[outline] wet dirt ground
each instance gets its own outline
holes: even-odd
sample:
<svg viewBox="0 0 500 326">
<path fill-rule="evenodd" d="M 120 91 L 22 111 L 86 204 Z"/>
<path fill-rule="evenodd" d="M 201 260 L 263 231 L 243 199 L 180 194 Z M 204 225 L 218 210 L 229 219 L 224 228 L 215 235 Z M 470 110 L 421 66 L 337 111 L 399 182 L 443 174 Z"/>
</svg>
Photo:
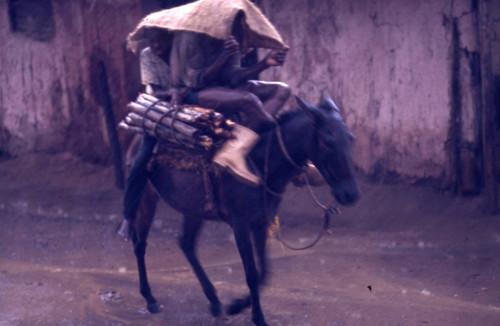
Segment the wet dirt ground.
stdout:
<svg viewBox="0 0 500 326">
<path fill-rule="evenodd" d="M 269 244 L 272 273 L 269 285 L 262 291 L 262 303 L 267 322 L 272 326 L 305 325 L 413 325 L 500 326 L 500 216 L 484 214 L 482 197 L 459 198 L 427 188 L 396 185 L 374 185 L 360 181 L 362 198 L 356 206 L 342 209 L 342 214 L 334 217 L 332 236 L 324 237 L 314 248 L 299 252 L 284 250 L 276 239 Z M 35 325 L 194 325 L 253 325 L 248 309 L 239 315 L 214 318 L 209 313 L 208 304 L 195 277 L 176 244 L 181 218 L 165 205 L 161 206 L 150 236 L 147 257 L 151 286 L 164 311 L 154 315 L 147 312 L 139 291 L 132 245 L 117 238 L 114 231 L 121 218 L 121 191 L 114 189 L 113 170 L 81 162 L 68 154 L 56 155 L 31 155 L 0 162 L 0 217 L 2 232 L 0 239 L 0 326 Z M 230 230 L 226 225 L 214 222 L 206 225 L 200 240 L 199 255 L 224 304 L 247 293 L 240 260 Z M 321 214 L 306 190 L 290 186 L 280 212 L 283 237 L 294 245 L 306 244 L 314 239 L 322 223 Z M 316 188 L 319 199 L 326 203 L 331 201 L 328 188 Z"/>
</svg>

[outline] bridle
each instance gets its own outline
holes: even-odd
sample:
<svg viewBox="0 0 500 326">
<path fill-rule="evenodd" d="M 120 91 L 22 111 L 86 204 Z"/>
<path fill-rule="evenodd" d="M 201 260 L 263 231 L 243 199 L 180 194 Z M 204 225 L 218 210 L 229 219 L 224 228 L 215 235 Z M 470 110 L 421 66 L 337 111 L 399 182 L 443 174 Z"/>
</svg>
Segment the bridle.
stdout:
<svg viewBox="0 0 500 326">
<path fill-rule="evenodd" d="M 298 251 L 301 250 L 305 250 L 310 248 L 317 244 L 324 234 L 331 234 L 330 225 L 331 216 L 340 214 L 340 210 L 336 207 L 332 205 L 327 206 L 321 203 L 316 196 L 309 182 L 307 173 L 304 173 L 307 187 L 311 196 L 315 202 L 324 212 L 324 220 L 323 227 L 315 239 L 309 244 L 303 247 L 295 247 L 288 244 L 282 239 L 279 227 L 275 227 L 274 231 L 279 242 L 285 247 L 289 249 Z M 264 193 L 264 206 L 266 209 L 266 214 L 269 215 L 267 211 L 266 192 L 277 197 L 282 197 L 282 194 L 271 190 L 267 184 L 268 168 L 270 150 L 271 138 L 270 136 L 267 144 L 264 171 L 264 176 L 261 180 Z M 280 126 L 277 124 L 275 131 L 281 151 L 289 163 L 296 169 L 302 172 L 306 172 L 307 168 L 308 167 L 297 164 L 290 155 L 284 142 L 282 132 Z M 254 171 L 258 170 L 253 165 Z M 278 224 L 280 223 L 275 221 L 274 225 Z"/>
</svg>

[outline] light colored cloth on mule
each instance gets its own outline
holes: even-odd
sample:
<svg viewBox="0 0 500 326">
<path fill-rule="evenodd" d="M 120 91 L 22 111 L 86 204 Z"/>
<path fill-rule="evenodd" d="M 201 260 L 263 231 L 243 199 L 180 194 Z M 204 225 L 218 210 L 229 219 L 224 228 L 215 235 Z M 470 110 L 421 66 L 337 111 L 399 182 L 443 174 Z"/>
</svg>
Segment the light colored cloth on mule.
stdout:
<svg viewBox="0 0 500 326">
<path fill-rule="evenodd" d="M 230 58 L 216 79 L 209 82 L 208 83 L 201 78 L 203 73 L 208 67 L 214 63 L 224 49 L 224 41 L 213 38 L 203 34 L 188 32 L 176 32 L 174 37 L 170 54 L 171 79 L 172 87 L 184 94 L 191 90 L 198 90 L 213 86 L 234 87 L 231 77 L 239 74 L 239 70 L 243 69 L 239 63 L 241 60 L 240 55 Z"/>
<path fill-rule="evenodd" d="M 245 37 L 249 48 L 265 48 L 280 49 L 284 47 L 283 41 L 280 35 L 275 28 L 263 14 L 258 7 L 248 0 L 200 0 L 195 2 L 180 6 L 152 13 L 143 18 L 133 31 L 128 35 L 127 40 L 128 47 L 134 51 L 137 47 L 137 41 L 143 39 L 144 28 L 151 27 L 155 27 L 172 31 L 188 31 L 205 34 L 218 39 L 224 40 L 230 37 L 234 20 L 241 12 L 244 14 L 244 20 L 246 24 Z"/>
</svg>

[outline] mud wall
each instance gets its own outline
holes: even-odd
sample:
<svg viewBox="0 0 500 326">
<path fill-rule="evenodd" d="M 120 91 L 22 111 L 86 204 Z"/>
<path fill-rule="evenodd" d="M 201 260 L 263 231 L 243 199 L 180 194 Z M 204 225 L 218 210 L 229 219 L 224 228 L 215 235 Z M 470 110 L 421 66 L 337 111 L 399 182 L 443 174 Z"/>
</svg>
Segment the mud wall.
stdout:
<svg viewBox="0 0 500 326">
<path fill-rule="evenodd" d="M 500 68 L 499 43 L 500 7 L 492 0 L 462 0 L 424 1 L 372 0 L 337 1 L 325 0 L 256 0 L 258 4 L 275 25 L 291 48 L 285 67 L 272 69 L 262 75 L 262 79 L 281 80 L 290 84 L 295 94 L 315 103 L 323 93 L 332 96 L 342 108 L 347 123 L 356 135 L 355 161 L 360 170 L 379 180 L 431 181 L 443 187 L 450 186 L 475 190 L 483 186 L 488 177 L 498 175 L 498 166 L 484 161 L 494 162 L 499 149 L 500 109 L 499 92 Z M 0 155 L 16 155 L 27 152 L 56 152 L 69 150 L 89 160 L 109 163 L 110 155 L 99 86 L 100 66 L 105 68 L 115 118 L 120 119 L 125 113 L 125 104 L 136 95 L 139 85 L 137 57 L 125 49 L 125 38 L 146 11 L 157 10 L 180 1 L 152 0 L 77 0 L 7 0 L 0 3 Z M 41 36 L 34 30 L 23 30 L 22 19 L 12 12 L 12 5 L 31 5 L 47 2 L 51 7 L 42 10 L 45 18 Z M 121 134 L 120 142 L 126 143 L 125 135 Z"/>
<path fill-rule="evenodd" d="M 104 67 L 109 85 L 115 115 L 120 118 L 130 95 L 137 92 L 137 64 L 131 64 L 135 59 L 125 48 L 124 40 L 131 27 L 138 22 L 142 13 L 135 1 L 101 1 L 85 0 L 75 1 L 57 0 L 47 1 L 9 0 L 0 2 L 0 104 L 0 154 L 17 155 L 26 152 L 48 152 L 71 151 L 89 160 L 100 162 L 109 161 L 109 150 L 101 97 L 98 87 L 99 81 L 99 66 Z M 52 26 L 44 31 L 36 23 L 37 19 L 44 19 L 44 26 Z"/>
<path fill-rule="evenodd" d="M 275 69 L 263 75 L 265 79 L 282 80 L 290 84 L 296 94 L 314 102 L 324 93 L 333 97 L 343 109 L 346 121 L 357 137 L 355 160 L 360 169 L 378 180 L 406 179 L 411 181 L 424 180 L 436 182 L 441 186 L 454 185 L 461 182 L 461 169 L 466 162 L 473 173 L 480 173 L 481 139 L 481 58 L 491 54 L 491 49 L 481 49 L 481 38 L 497 39 L 498 27 L 493 24 L 482 29 L 478 22 L 487 12 L 498 21 L 498 8 L 491 1 L 430 1 L 365 0 L 345 1 L 260 0 L 261 6 L 291 48 L 287 62 L 283 69 Z M 482 181 L 475 177 L 473 186 L 478 187 Z M 492 68 L 499 74 L 498 63 Z M 490 35 L 482 35 L 488 28 Z"/>
</svg>

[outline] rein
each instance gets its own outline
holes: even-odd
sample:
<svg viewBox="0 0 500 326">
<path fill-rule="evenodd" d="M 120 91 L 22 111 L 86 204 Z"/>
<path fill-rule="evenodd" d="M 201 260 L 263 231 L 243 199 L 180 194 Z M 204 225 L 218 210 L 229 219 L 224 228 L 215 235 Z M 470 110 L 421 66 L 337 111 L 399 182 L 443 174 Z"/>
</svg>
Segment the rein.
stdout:
<svg viewBox="0 0 500 326">
<path fill-rule="evenodd" d="M 285 242 L 282 238 L 279 226 L 279 222 L 275 217 L 274 229 L 277 240 L 285 247 L 291 250 L 298 251 L 305 250 L 311 248 L 317 244 L 324 234 L 331 234 L 330 226 L 331 216 L 340 214 L 340 210 L 336 207 L 332 205 L 327 206 L 321 203 L 317 198 L 309 182 L 307 173 L 305 173 L 305 178 L 308 189 L 311 196 L 315 202 L 324 212 L 324 221 L 322 229 L 311 243 L 303 247 L 294 247 Z M 276 126 L 276 134 L 280 148 L 285 157 L 294 168 L 306 172 L 306 167 L 301 166 L 294 161 L 289 154 L 284 142 L 280 126 Z M 266 201 L 265 192 L 269 192 L 272 196 L 281 197 L 282 194 L 272 191 L 267 185 L 268 168 L 271 138 L 270 138 L 267 145 L 264 172 L 264 178 L 262 178 L 262 182 L 264 191 L 264 201 Z M 266 211 L 267 214 L 267 203 L 265 203 Z M 254 165 L 254 170 L 256 170 Z"/>
</svg>

